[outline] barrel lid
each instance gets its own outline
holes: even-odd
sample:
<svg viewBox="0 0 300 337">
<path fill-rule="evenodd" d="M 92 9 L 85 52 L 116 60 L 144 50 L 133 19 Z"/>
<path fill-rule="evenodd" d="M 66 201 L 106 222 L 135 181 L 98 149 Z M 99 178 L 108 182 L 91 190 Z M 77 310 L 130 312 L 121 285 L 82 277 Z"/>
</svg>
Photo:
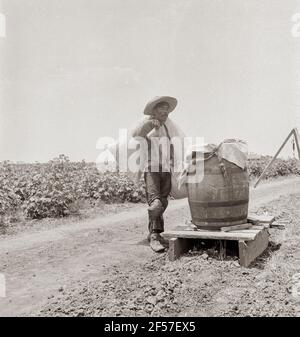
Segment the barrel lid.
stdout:
<svg viewBox="0 0 300 337">
<path fill-rule="evenodd" d="M 210 144 L 206 143 L 207 144 L 193 144 L 189 149 L 188 153 L 194 152 L 203 153 L 210 153 L 214 151 L 217 147 L 218 146 L 214 144 Z"/>
<path fill-rule="evenodd" d="M 238 139 L 227 139 L 220 143 L 217 147 L 217 145 L 211 143 L 193 144 L 189 147 L 188 154 L 185 159 L 188 161 L 194 158 L 199 154 L 200 156 L 199 160 L 202 160 L 207 157 L 207 154 L 212 155 L 217 155 L 219 159 L 224 159 L 238 166 L 243 169 L 246 167 L 248 151 L 246 142 Z"/>
</svg>

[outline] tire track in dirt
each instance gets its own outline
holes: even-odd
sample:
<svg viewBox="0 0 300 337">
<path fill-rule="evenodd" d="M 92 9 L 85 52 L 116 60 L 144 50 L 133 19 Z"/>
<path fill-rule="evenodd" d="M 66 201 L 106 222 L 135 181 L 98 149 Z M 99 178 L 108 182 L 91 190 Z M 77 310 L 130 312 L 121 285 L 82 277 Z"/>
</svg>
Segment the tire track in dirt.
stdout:
<svg viewBox="0 0 300 337">
<path fill-rule="evenodd" d="M 54 303 L 51 302 L 41 310 L 41 315 L 58 316 L 185 316 L 300 316 L 300 296 L 296 298 L 292 296 L 293 290 L 293 275 L 300 272 L 299 253 L 300 230 L 298 223 L 300 216 L 300 194 L 289 195 L 291 198 L 281 197 L 276 201 L 261 207 L 261 211 L 277 212 L 288 223 L 286 231 L 271 229 L 271 240 L 267 251 L 252 264 L 251 268 L 241 268 L 235 258 L 230 258 L 225 261 L 220 261 L 210 250 L 200 251 L 193 251 L 174 262 L 169 262 L 165 254 L 156 256 L 130 270 L 122 268 L 116 268 L 106 279 L 78 285 L 71 295 L 68 291 L 59 299 L 55 298 Z"/>
<path fill-rule="evenodd" d="M 6 238 L 0 242 L 0 260 L 1 272 L 5 274 L 7 282 L 7 298 L 0 298 L 0 315 L 21 315 L 36 312 L 50 301 L 52 297 L 57 301 L 70 295 L 75 288 L 79 288 L 87 283 L 100 282 L 121 273 L 127 276 L 134 270 L 138 268 L 158 257 L 149 248 L 144 239 L 147 233 L 147 222 L 145 205 L 138 205 L 133 210 L 98 219 L 68 224 L 51 230 L 42 230 L 36 233 L 18 235 Z M 259 206 L 277 198 L 282 194 L 286 196 L 300 191 L 300 178 L 290 178 L 284 180 L 264 183 L 251 193 L 251 209 L 255 210 Z M 166 227 L 169 228 L 190 218 L 187 200 L 171 201 L 166 214 Z"/>
</svg>

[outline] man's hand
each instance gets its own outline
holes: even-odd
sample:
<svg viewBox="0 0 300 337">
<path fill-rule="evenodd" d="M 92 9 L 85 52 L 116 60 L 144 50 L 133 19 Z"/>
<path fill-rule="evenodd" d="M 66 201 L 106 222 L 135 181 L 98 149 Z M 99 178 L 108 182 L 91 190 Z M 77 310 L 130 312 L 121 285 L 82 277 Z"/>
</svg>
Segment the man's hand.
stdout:
<svg viewBox="0 0 300 337">
<path fill-rule="evenodd" d="M 153 126 L 157 129 L 162 126 L 162 124 L 159 120 L 155 119 L 151 119 L 151 122 Z"/>
</svg>

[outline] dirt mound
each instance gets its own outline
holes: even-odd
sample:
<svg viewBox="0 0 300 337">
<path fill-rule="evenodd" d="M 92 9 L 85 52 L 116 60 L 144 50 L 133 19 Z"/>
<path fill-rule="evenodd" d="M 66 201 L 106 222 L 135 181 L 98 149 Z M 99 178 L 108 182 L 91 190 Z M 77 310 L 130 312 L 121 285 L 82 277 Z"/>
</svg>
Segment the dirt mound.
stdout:
<svg viewBox="0 0 300 337">
<path fill-rule="evenodd" d="M 292 280 L 295 273 L 300 272 L 300 266 L 299 234 L 300 230 L 295 219 L 299 219 L 300 197 L 294 194 L 289 201 L 281 198 L 271 205 L 263 208 L 263 212 L 272 212 L 276 209 L 284 209 L 285 213 L 279 213 L 278 217 L 289 221 L 287 230 L 271 230 L 271 240 L 267 251 L 252 264 L 251 268 L 240 268 L 236 257 L 232 257 L 224 261 L 220 261 L 215 249 L 191 251 L 180 259 L 174 262 L 169 262 L 166 254 L 155 256 L 147 263 L 129 269 L 117 267 L 111 269 L 106 279 L 101 282 L 80 283 L 72 289 L 62 290 L 59 295 L 51 299 L 47 306 L 40 311 L 39 315 L 50 316 L 186 316 L 299 316 L 299 303 L 292 293 Z"/>
</svg>

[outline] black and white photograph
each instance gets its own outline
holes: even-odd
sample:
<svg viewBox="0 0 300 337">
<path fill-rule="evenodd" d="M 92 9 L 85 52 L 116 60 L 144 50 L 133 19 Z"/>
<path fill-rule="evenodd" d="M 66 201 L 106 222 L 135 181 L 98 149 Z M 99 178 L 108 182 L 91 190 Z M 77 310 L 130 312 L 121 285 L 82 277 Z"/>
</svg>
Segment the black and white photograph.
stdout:
<svg viewBox="0 0 300 337">
<path fill-rule="evenodd" d="M 0 0 L 0 317 L 96 317 L 106 320 L 99 332 L 124 334 L 173 332 L 200 335 L 196 319 L 211 317 L 300 317 L 300 0 Z"/>
</svg>

